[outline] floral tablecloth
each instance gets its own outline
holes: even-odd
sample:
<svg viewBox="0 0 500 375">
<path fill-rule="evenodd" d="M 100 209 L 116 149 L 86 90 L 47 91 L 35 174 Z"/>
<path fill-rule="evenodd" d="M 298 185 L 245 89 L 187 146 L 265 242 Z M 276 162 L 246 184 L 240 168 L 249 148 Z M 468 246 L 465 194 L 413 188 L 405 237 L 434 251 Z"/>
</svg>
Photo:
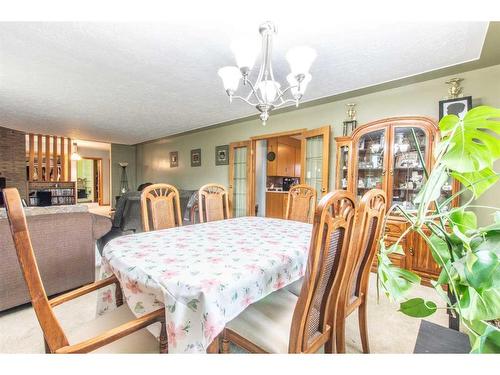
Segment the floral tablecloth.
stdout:
<svg viewBox="0 0 500 375">
<path fill-rule="evenodd" d="M 125 300 L 136 315 L 140 316 L 165 306 L 169 349 L 169 353 L 203 352 L 229 321 L 236 317 L 249 305 L 302 277 L 305 271 L 312 228 L 312 224 L 259 217 L 245 217 L 131 235 L 114 239 L 104 247 L 101 278 L 116 274 L 122 286 Z M 99 315 L 114 308 L 114 285 L 101 290 L 98 303 Z M 159 337 L 159 325 L 149 327 L 153 334 Z"/>
</svg>

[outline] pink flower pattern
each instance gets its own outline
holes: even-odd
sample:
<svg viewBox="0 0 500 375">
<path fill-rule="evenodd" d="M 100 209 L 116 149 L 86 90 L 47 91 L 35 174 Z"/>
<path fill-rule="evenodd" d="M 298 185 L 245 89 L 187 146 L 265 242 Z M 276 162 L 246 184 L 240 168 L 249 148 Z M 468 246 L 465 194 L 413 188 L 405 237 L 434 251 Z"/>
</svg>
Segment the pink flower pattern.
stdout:
<svg viewBox="0 0 500 375">
<path fill-rule="evenodd" d="M 101 279 L 115 273 L 123 286 L 124 299 L 138 317 L 156 310 L 163 304 L 166 309 L 167 331 L 170 353 L 202 352 L 224 328 L 225 324 L 239 314 L 250 304 L 302 277 L 306 266 L 312 226 L 306 223 L 256 217 L 239 218 L 130 235 L 112 240 L 104 247 L 101 271 Z M 100 290 L 98 301 L 98 312 L 102 314 L 114 308 L 114 288 Z M 159 337 L 159 325 L 147 327 L 155 336 Z M 142 308 L 134 310 L 137 305 Z"/>
</svg>

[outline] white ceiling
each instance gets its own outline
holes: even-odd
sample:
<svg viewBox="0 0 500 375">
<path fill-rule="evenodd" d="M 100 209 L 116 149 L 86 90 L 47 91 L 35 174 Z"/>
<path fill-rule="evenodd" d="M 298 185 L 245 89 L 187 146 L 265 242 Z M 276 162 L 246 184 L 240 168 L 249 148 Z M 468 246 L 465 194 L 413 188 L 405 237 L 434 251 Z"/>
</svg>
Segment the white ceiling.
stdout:
<svg viewBox="0 0 500 375">
<path fill-rule="evenodd" d="M 0 125 L 22 130 L 92 140 L 132 144 L 255 114 L 256 110 L 242 103 L 229 104 L 217 73 L 219 67 L 235 64 L 229 46 L 232 38 L 245 34 L 259 38 L 258 26 L 264 19 L 256 12 L 242 21 L 236 8 L 204 21 L 181 16 L 164 23 L 0 23 Z M 488 22 L 398 23 L 330 23 L 321 18 L 305 17 L 300 12 L 293 15 L 273 15 L 272 20 L 277 24 L 279 32 L 274 49 L 273 64 L 278 79 L 283 81 L 289 70 L 284 56 L 287 50 L 296 45 L 309 45 L 317 50 L 318 56 L 311 70 L 313 77 L 303 101 L 325 97 L 461 63 L 479 58 L 488 26 Z"/>
</svg>

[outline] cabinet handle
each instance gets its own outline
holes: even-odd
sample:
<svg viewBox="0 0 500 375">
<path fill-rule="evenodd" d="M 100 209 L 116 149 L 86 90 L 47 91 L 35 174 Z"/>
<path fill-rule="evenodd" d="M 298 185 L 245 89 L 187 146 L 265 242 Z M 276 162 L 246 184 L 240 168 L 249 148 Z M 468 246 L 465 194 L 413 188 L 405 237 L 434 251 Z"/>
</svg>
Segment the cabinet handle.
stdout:
<svg viewBox="0 0 500 375">
<path fill-rule="evenodd" d="M 322 193 L 323 191 L 323 193 L 327 191 L 327 189 L 326 188 L 322 188 L 321 191 Z"/>
<path fill-rule="evenodd" d="M 393 169 L 390 170 L 390 175 L 393 176 Z"/>
<path fill-rule="evenodd" d="M 385 176 L 386 172 L 385 168 L 382 172 L 382 176 Z"/>
<path fill-rule="evenodd" d="M 414 251 L 413 247 L 410 247 L 409 250 L 410 255 L 414 256 L 412 255 L 414 255 Z"/>
</svg>

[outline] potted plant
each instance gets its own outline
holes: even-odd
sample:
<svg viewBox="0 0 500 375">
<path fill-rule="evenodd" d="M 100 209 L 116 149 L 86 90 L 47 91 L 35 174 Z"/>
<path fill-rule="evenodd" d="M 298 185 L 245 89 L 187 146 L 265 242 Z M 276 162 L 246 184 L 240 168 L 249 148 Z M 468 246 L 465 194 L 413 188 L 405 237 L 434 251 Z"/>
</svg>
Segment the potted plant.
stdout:
<svg viewBox="0 0 500 375">
<path fill-rule="evenodd" d="M 484 106 L 470 110 L 462 120 L 452 114 L 443 117 L 439 124 L 441 136 L 436 149 L 434 168 L 430 171 L 424 170 L 426 181 L 415 200 L 419 207 L 412 211 L 398 205 L 392 206 L 387 215 L 398 211 L 408 222 L 408 228 L 394 245 L 386 247 L 382 237 L 378 257 L 378 286 L 392 300 L 400 303 L 400 311 L 409 316 L 423 318 L 433 314 L 438 308 L 436 303 L 418 298 L 407 299 L 407 294 L 413 285 L 421 283 L 419 276 L 407 270 L 399 268 L 390 262 L 389 254 L 402 251 L 400 241 L 411 232 L 422 237 L 427 244 L 434 259 L 441 268 L 439 278 L 432 284 L 438 295 L 451 311 L 459 317 L 469 334 L 473 353 L 500 353 L 500 208 L 480 206 L 483 210 L 491 210 L 492 224 L 478 228 L 476 215 L 469 209 L 478 207 L 474 200 L 493 186 L 500 192 L 498 181 L 500 175 L 494 172 L 493 163 L 500 158 L 500 109 Z M 451 176 L 462 183 L 462 188 L 448 199 L 440 201 L 441 189 Z M 448 209 L 452 200 L 458 199 L 461 203 L 456 207 Z M 419 150 L 420 163 L 425 167 L 423 158 Z M 417 138 L 413 132 L 413 141 L 418 145 Z M 448 287 L 451 297 L 445 292 Z"/>
</svg>

